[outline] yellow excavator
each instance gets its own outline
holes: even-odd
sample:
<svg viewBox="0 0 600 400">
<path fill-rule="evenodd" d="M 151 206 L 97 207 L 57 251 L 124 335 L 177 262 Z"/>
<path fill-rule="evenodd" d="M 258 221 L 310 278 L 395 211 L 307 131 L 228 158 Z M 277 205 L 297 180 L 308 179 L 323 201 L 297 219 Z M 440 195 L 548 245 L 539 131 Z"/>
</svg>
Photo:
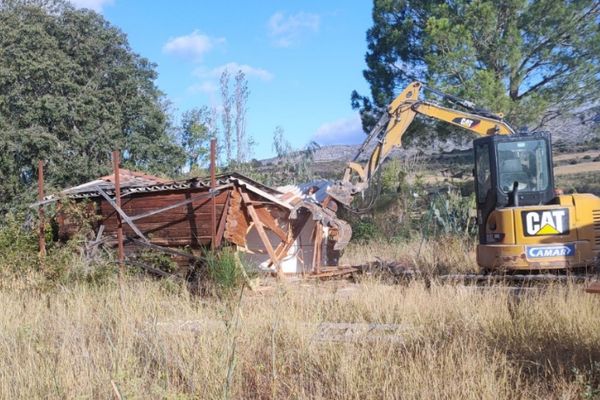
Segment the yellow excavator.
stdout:
<svg viewBox="0 0 600 400">
<path fill-rule="evenodd" d="M 475 165 L 474 174 L 479 242 L 477 249 L 477 261 L 482 271 L 524 271 L 569 270 L 597 265 L 600 257 L 600 198 L 590 194 L 557 194 L 554 185 L 551 139 L 547 133 L 518 133 L 504 120 L 502 115 L 476 108 L 474 104 L 427 87 L 419 82 L 413 82 L 395 98 L 362 145 L 353 161 L 346 167 L 343 179 L 329 187 L 328 194 L 342 205 L 350 205 L 354 196 L 368 188 L 370 181 L 394 148 L 400 146 L 402 137 L 416 116 L 420 115 L 461 127 L 481 136 L 473 141 Z M 421 93 L 427 89 L 468 111 L 451 109 L 430 101 L 420 100 Z M 362 166 L 358 161 L 374 138 L 376 143 L 366 163 Z"/>
</svg>

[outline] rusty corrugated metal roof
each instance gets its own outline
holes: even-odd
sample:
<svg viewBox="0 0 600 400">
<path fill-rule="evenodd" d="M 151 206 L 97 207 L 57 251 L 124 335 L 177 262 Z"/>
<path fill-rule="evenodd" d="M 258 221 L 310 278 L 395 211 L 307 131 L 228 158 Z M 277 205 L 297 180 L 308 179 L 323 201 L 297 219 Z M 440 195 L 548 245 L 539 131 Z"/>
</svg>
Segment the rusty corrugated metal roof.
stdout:
<svg viewBox="0 0 600 400">
<path fill-rule="evenodd" d="M 119 170 L 119 174 L 121 187 L 125 188 L 130 187 L 147 186 L 160 184 L 169 182 L 169 180 L 158 177 L 140 172 L 130 170 L 121 168 Z M 115 177 L 114 173 L 97 179 L 110 182 L 114 185 Z"/>
<path fill-rule="evenodd" d="M 120 168 L 121 197 L 136 193 L 142 193 L 168 191 L 210 187 L 210 177 L 195 177 L 182 180 L 169 180 L 143 173 Z M 70 188 L 65 189 L 57 195 L 50 195 L 45 197 L 44 201 L 35 204 L 40 204 L 54 201 L 63 196 L 75 199 L 90 198 L 100 197 L 101 196 L 97 188 L 101 189 L 110 195 L 114 195 L 114 173 Z M 262 191 L 266 194 L 274 196 L 273 201 L 280 202 L 277 197 L 281 192 L 236 172 L 221 174 L 216 177 L 216 183 L 218 187 L 235 181 L 256 191 Z"/>
</svg>

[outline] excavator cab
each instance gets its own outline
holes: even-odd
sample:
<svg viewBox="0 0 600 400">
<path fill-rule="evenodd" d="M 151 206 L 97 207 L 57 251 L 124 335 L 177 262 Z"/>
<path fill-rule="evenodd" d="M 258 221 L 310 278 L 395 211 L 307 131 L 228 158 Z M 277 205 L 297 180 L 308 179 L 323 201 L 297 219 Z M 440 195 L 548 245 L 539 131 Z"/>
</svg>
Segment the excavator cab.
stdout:
<svg viewBox="0 0 600 400">
<path fill-rule="evenodd" d="M 487 243 L 485 224 L 491 212 L 497 209 L 509 207 L 544 205 L 550 204 L 555 198 L 551 142 L 550 134 L 542 133 L 536 133 L 527 136 L 517 135 L 504 136 L 496 135 L 478 138 L 473 141 L 475 161 L 475 187 L 477 206 L 478 223 L 480 227 L 480 243 Z"/>
</svg>

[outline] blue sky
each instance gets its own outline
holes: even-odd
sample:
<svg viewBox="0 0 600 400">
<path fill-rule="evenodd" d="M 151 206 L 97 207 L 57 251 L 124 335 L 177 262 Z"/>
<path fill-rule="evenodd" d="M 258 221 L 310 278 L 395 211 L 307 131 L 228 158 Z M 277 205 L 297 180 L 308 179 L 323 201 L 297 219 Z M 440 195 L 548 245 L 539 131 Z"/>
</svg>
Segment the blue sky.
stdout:
<svg viewBox="0 0 600 400">
<path fill-rule="evenodd" d="M 359 143 L 364 138 L 357 113 L 350 107 L 350 93 L 354 89 L 367 94 L 368 86 L 362 75 L 366 45 L 366 31 L 371 25 L 371 2 L 366 0 L 296 1 L 271 0 L 257 1 L 185 1 L 153 2 L 134 0 L 71 0 L 76 6 L 94 9 L 125 32 L 134 51 L 156 63 L 159 76 L 157 84 L 173 104 L 177 114 L 194 107 L 219 106 L 218 79 L 223 68 L 229 68 L 233 74 L 242 68 L 248 78 L 250 91 L 247 130 L 258 144 L 254 150 L 254 158 L 264 158 L 272 155 L 272 134 L 277 125 L 283 126 L 286 137 L 296 149 L 313 140 L 325 144 Z"/>
</svg>

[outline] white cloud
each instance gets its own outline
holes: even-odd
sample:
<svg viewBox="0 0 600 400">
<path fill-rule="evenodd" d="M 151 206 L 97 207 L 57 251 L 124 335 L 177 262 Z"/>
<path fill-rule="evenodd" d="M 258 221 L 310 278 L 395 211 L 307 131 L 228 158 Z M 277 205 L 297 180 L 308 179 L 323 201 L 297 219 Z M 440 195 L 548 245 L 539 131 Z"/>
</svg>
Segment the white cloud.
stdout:
<svg viewBox="0 0 600 400">
<path fill-rule="evenodd" d="M 318 31 L 320 26 L 320 15 L 302 12 L 290 15 L 281 12 L 277 12 L 269 18 L 268 25 L 269 33 L 273 40 L 273 45 L 280 47 L 289 47 L 301 37 L 305 32 L 314 33 Z"/>
<path fill-rule="evenodd" d="M 197 84 L 195 84 L 189 87 L 188 90 L 193 93 L 201 93 L 212 94 L 217 92 L 218 88 L 216 82 L 212 81 L 204 81 Z"/>
<path fill-rule="evenodd" d="M 231 62 L 211 69 L 207 69 L 203 67 L 198 68 L 194 71 L 194 75 L 203 79 L 212 79 L 219 78 L 224 71 L 227 70 L 233 75 L 241 70 L 248 78 L 253 77 L 266 81 L 273 79 L 273 74 L 265 69 L 255 67 L 245 64 L 240 64 L 235 62 Z"/>
<path fill-rule="evenodd" d="M 163 52 L 176 55 L 185 58 L 191 59 L 195 61 L 199 61 L 203 55 L 216 46 L 225 42 L 225 38 L 213 38 L 206 35 L 202 34 L 195 30 L 191 34 L 170 38 L 167 43 L 163 47 Z"/>
<path fill-rule="evenodd" d="M 361 120 L 358 114 L 351 115 L 352 116 L 325 123 L 318 128 L 313 135 L 313 140 L 322 145 L 341 144 L 358 144 L 363 142 L 365 138 L 365 135 L 362 129 Z"/>
<path fill-rule="evenodd" d="M 103 7 L 106 5 L 110 5 L 114 4 L 114 0 L 70 0 L 72 5 L 78 8 L 85 8 L 93 10 L 97 12 L 102 12 Z"/>
</svg>

